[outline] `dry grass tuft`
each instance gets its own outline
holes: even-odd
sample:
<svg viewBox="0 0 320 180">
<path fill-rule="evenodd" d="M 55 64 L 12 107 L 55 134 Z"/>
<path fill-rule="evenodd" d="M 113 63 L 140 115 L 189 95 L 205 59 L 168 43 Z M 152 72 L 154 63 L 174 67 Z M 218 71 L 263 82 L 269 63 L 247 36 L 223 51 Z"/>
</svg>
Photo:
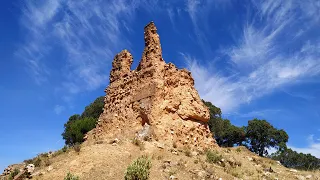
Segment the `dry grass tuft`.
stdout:
<svg viewBox="0 0 320 180">
<path fill-rule="evenodd" d="M 144 150 L 145 149 L 144 144 L 145 143 L 140 140 L 136 138 L 135 137 L 132 141 L 132 143 L 140 148 L 140 150 Z"/>
</svg>

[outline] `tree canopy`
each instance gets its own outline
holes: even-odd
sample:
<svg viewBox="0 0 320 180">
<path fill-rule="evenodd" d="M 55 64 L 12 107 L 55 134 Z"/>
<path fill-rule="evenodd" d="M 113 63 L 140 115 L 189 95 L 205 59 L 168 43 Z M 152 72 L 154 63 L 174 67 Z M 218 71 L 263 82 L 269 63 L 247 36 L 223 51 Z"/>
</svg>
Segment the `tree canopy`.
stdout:
<svg viewBox="0 0 320 180">
<path fill-rule="evenodd" d="M 210 119 L 208 123 L 211 131 L 214 135 L 214 137 L 219 146 L 226 147 L 232 147 L 236 145 L 246 145 L 248 149 L 260 155 L 261 156 L 268 155 L 267 149 L 271 147 L 278 149 L 283 149 L 286 145 L 287 140 L 288 142 L 288 137 L 287 133 L 283 130 L 278 130 L 265 120 L 261 120 L 255 119 L 248 121 L 248 126 L 240 127 L 235 126 L 231 124 L 230 120 L 222 118 L 222 113 L 221 109 L 215 106 L 210 102 L 203 101 L 210 111 Z"/>
<path fill-rule="evenodd" d="M 285 150 L 279 151 L 271 155 L 271 157 L 272 159 L 280 161 L 282 165 L 283 165 L 289 168 L 292 168 L 304 170 L 313 170 L 320 169 L 320 159 L 316 158 L 317 157 L 310 155 L 312 154 L 307 154 L 299 153 L 291 149 L 287 148 L 283 149 Z"/>
<path fill-rule="evenodd" d="M 233 125 L 231 124 L 230 120 L 221 118 L 222 114 L 222 113 L 221 109 L 215 106 L 210 102 L 203 101 L 208 108 L 209 108 L 210 114 L 210 118 L 208 124 L 210 129 L 213 133 L 215 138 L 218 145 L 224 147 L 231 147 L 235 145 L 241 145 L 244 140 L 245 140 L 245 136 L 244 129 Z"/>
<path fill-rule="evenodd" d="M 102 96 L 97 98 L 94 102 L 87 106 L 86 106 L 84 111 L 81 115 L 77 114 L 70 116 L 68 121 L 64 124 L 64 131 L 62 134 L 63 139 L 65 140 L 65 144 L 68 145 L 73 145 L 76 143 L 82 143 L 84 138 L 85 134 L 94 128 L 95 128 L 96 124 L 97 121 L 100 115 L 103 111 L 104 103 L 104 97 Z"/>
<path fill-rule="evenodd" d="M 100 115 L 103 111 L 104 103 L 104 96 L 101 96 L 96 99 L 95 100 L 94 102 L 87 106 L 86 106 L 84 111 L 81 115 L 81 118 L 87 117 L 91 117 L 97 119 L 98 119 Z"/>
<path fill-rule="evenodd" d="M 274 127 L 268 122 L 265 120 L 254 119 L 249 121 L 248 120 L 248 125 L 245 129 L 246 133 L 247 143 L 246 143 L 249 150 L 256 153 L 261 156 L 268 155 L 268 153 L 267 149 L 272 148 L 270 147 L 275 148 L 279 150 L 281 150 L 285 148 L 289 138 L 287 134 L 283 129 L 279 130 Z"/>
</svg>

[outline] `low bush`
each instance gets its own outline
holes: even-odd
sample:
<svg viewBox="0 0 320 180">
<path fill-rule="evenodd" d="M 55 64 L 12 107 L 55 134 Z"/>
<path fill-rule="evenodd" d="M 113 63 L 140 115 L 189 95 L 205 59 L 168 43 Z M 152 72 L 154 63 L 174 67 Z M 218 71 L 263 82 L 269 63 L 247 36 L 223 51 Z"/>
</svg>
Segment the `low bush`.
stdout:
<svg viewBox="0 0 320 180">
<path fill-rule="evenodd" d="M 41 158 L 39 157 L 35 157 L 37 158 L 34 158 L 32 163 L 30 163 L 35 165 L 35 167 L 40 167 L 41 163 Z"/>
<path fill-rule="evenodd" d="M 215 151 L 208 150 L 206 153 L 206 161 L 209 163 L 218 163 L 220 160 L 221 162 L 222 156 L 220 155 Z"/>
<path fill-rule="evenodd" d="M 16 168 L 15 168 L 13 172 L 11 172 L 8 178 L 9 180 L 13 180 L 15 176 L 19 174 L 20 171 Z"/>
<path fill-rule="evenodd" d="M 131 163 L 127 168 L 124 179 L 127 180 L 147 180 L 149 179 L 150 169 L 152 165 L 151 166 L 151 162 L 149 158 L 145 156 L 141 156 L 143 157 L 140 157 Z"/>
<path fill-rule="evenodd" d="M 79 177 L 74 175 L 69 172 L 68 172 L 65 178 L 63 179 L 66 180 L 79 180 L 80 178 Z"/>
<path fill-rule="evenodd" d="M 44 166 L 48 166 L 51 165 L 51 160 L 50 162 L 49 158 L 46 157 L 45 159 L 44 157 L 42 161 Z"/>
<path fill-rule="evenodd" d="M 61 152 L 66 152 L 68 149 L 69 148 L 65 145 L 61 150 L 63 151 Z"/>
</svg>

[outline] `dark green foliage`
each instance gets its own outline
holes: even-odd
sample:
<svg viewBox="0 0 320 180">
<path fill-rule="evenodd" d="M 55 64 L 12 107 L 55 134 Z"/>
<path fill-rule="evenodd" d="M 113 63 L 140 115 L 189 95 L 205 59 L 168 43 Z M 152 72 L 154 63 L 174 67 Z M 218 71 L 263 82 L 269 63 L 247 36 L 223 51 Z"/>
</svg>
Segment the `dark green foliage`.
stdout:
<svg viewBox="0 0 320 180">
<path fill-rule="evenodd" d="M 320 169 L 320 159 L 316 158 L 317 157 L 310 155 L 312 154 L 307 154 L 299 153 L 288 148 L 289 149 L 286 148 L 285 150 L 279 151 L 271 156 L 272 159 L 280 161 L 282 165 L 283 165 L 289 168 L 293 168 L 303 170 L 313 170 Z"/>
<path fill-rule="evenodd" d="M 80 119 L 82 117 L 78 114 L 73 114 L 75 115 L 70 116 L 68 122 L 66 123 L 71 123 L 75 121 Z"/>
<path fill-rule="evenodd" d="M 150 170 L 151 166 L 151 162 L 149 158 L 145 156 L 141 156 L 143 157 L 140 157 L 130 164 L 127 168 L 124 179 L 127 180 L 148 180 L 149 178 Z"/>
<path fill-rule="evenodd" d="M 279 161 L 285 166 L 290 168 L 294 168 L 304 170 L 311 170 L 320 169 L 320 159 L 317 158 L 309 154 L 298 153 L 290 149 L 287 149 L 286 144 L 288 141 L 289 135 L 283 130 L 278 130 L 265 120 L 254 119 L 248 122 L 248 126 L 245 126 L 241 128 L 231 124 L 230 121 L 221 117 L 222 114 L 221 109 L 215 106 L 210 102 L 203 101 L 210 111 L 210 119 L 208 123 L 211 131 L 219 146 L 226 147 L 231 147 L 235 145 L 245 145 L 250 150 L 262 156 L 267 156 Z M 207 152 L 207 161 L 211 162 L 215 162 L 219 157 L 213 152 Z M 272 147 L 278 149 L 278 151 L 270 156 L 268 156 L 267 149 Z M 241 149 L 237 149 L 237 152 L 242 150 Z"/>
<path fill-rule="evenodd" d="M 70 116 L 69 120 L 64 125 L 65 130 L 64 131 L 62 134 L 64 141 L 65 139 L 65 144 L 67 145 L 71 145 L 77 141 L 74 138 L 75 135 L 72 133 L 74 133 L 72 127 L 73 123 L 74 123 L 80 120 L 80 115 L 76 114 L 71 116 Z"/>
<path fill-rule="evenodd" d="M 97 119 L 95 119 L 91 117 L 85 117 L 87 118 L 80 119 L 66 125 L 68 126 L 65 128 L 65 132 L 62 135 L 65 140 L 66 144 L 70 145 L 74 145 L 76 143 L 81 143 L 85 140 L 83 139 L 85 135 L 85 134 L 94 128 L 95 128 Z"/>
<path fill-rule="evenodd" d="M 104 96 L 101 96 L 99 97 L 92 103 L 88 106 L 86 106 L 84 111 L 81 115 L 81 118 L 90 117 L 97 119 L 98 119 L 100 115 L 103 111 L 104 103 Z"/>
<path fill-rule="evenodd" d="M 205 102 L 207 101 L 202 100 L 205 105 L 209 108 L 211 118 L 212 117 L 221 117 L 222 114 L 221 109 L 215 106 L 210 102 Z"/>
<path fill-rule="evenodd" d="M 283 129 L 279 130 L 274 127 L 268 122 L 265 120 L 254 119 L 250 121 L 248 121 L 248 125 L 246 128 L 247 148 L 253 152 L 254 152 L 261 156 L 268 155 L 267 148 L 275 148 L 281 150 L 285 148 L 289 138 L 287 134 Z"/>
<path fill-rule="evenodd" d="M 86 106 L 84 111 L 81 115 L 77 114 L 70 116 L 69 120 L 64 125 L 64 131 L 62 134 L 64 140 L 66 145 L 73 146 L 76 142 L 81 143 L 83 142 L 83 138 L 87 132 L 88 132 L 93 129 L 96 125 L 97 120 L 102 112 L 103 112 L 104 101 L 104 97 L 102 96 L 100 97 L 99 97 L 92 103 L 88 106 Z"/>
<path fill-rule="evenodd" d="M 215 106 L 210 102 L 203 101 L 210 111 L 210 119 L 208 123 L 211 131 L 213 133 L 218 145 L 224 147 L 232 147 L 235 145 L 241 145 L 242 143 L 245 139 L 245 135 L 244 128 L 242 128 L 232 125 L 228 119 L 224 119 L 221 117 L 221 113 L 222 115 L 221 109 Z"/>
<path fill-rule="evenodd" d="M 248 126 L 242 128 L 232 125 L 228 119 L 221 118 L 221 109 L 213 105 L 209 102 L 204 102 L 210 110 L 210 116 L 209 125 L 211 132 L 213 132 L 215 138 L 219 146 L 226 147 L 231 147 L 235 145 L 240 145 L 246 140 L 245 144 L 249 150 L 258 154 L 261 156 L 268 155 L 267 148 L 272 147 L 278 149 L 282 149 L 286 147 L 286 143 L 289 138 L 287 134 L 284 130 L 279 130 L 275 128 L 269 123 L 265 120 L 261 120 L 255 119 L 248 122 Z"/>
<path fill-rule="evenodd" d="M 217 135 L 215 135 L 216 140 L 219 146 L 226 147 L 232 147 L 235 145 L 241 145 L 242 143 L 245 139 L 245 135 L 244 128 L 242 128 L 232 125 L 228 119 L 222 119 L 220 118 L 217 122 L 222 123 L 221 130 L 219 130 Z"/>
</svg>

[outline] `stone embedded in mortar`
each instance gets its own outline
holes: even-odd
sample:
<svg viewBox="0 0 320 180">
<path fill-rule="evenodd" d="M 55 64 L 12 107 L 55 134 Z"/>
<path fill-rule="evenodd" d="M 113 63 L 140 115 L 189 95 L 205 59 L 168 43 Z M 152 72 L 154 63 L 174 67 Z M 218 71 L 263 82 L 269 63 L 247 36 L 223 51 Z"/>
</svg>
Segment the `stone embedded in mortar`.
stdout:
<svg viewBox="0 0 320 180">
<path fill-rule="evenodd" d="M 194 86 L 194 81 L 190 72 L 185 69 L 180 70 L 174 64 L 170 63 L 166 64 L 162 58 L 162 53 L 159 36 L 155 24 L 152 22 L 145 27 L 144 31 L 145 46 L 141 60 L 136 70 L 131 70 L 131 65 L 133 61 L 132 56 L 126 49 L 116 55 L 112 64 L 113 67 L 110 74 L 110 83 L 106 90 L 105 105 L 104 110 L 99 119 L 97 126 L 88 139 L 92 139 L 124 137 L 132 138 L 142 132 L 143 128 L 148 127 L 152 128 L 153 136 L 158 140 L 167 144 L 188 145 L 199 147 L 215 146 L 215 142 L 209 130 L 207 123 L 209 119 L 209 110 L 202 102 Z"/>
<path fill-rule="evenodd" d="M 124 77 L 130 73 L 131 63 L 132 65 L 133 60 L 132 56 L 129 51 L 125 50 L 123 50 L 118 54 L 116 55 L 112 64 L 112 69 L 110 73 L 110 83 L 112 83 L 114 81 Z"/>
<path fill-rule="evenodd" d="M 152 22 L 150 22 L 144 29 L 144 34 L 145 46 L 142 58 L 137 69 L 138 70 L 144 69 L 151 66 L 157 65 L 157 63 L 161 63 L 164 64 L 164 60 L 162 58 L 162 52 L 159 35 L 157 33 L 157 29 L 154 23 Z"/>
</svg>

